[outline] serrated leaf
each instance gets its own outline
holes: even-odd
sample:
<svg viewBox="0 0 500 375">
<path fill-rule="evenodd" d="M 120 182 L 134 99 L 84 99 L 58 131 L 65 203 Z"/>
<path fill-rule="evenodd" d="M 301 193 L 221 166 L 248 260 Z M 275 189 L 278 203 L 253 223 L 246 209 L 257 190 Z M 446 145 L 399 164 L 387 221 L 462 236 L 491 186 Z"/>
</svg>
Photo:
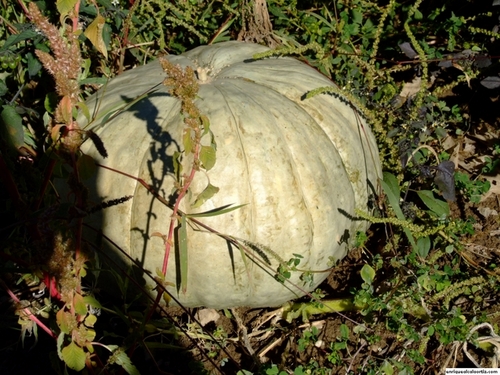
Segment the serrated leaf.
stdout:
<svg viewBox="0 0 500 375">
<path fill-rule="evenodd" d="M 435 184 L 437 185 L 445 199 L 451 201 L 456 201 L 455 190 L 455 182 L 454 178 L 455 166 L 454 162 L 450 161 L 443 161 L 437 166 L 437 170 L 436 175 L 434 179 Z"/>
<path fill-rule="evenodd" d="M 214 145 L 210 145 L 212 146 L 201 146 L 200 155 L 199 157 L 202 164 L 204 168 L 208 171 L 215 165 L 216 161 L 216 150 Z"/>
<path fill-rule="evenodd" d="M 57 353 L 60 360 L 63 361 L 62 351 L 62 347 L 64 343 L 65 334 L 66 333 L 62 332 L 58 335 L 57 341 L 57 345 L 56 343 L 57 349 Z"/>
<path fill-rule="evenodd" d="M 219 190 L 219 188 L 210 184 L 208 184 L 206 188 L 198 195 L 196 199 L 192 205 L 193 208 L 197 208 L 201 206 L 204 203 L 215 195 Z"/>
<path fill-rule="evenodd" d="M 187 227 L 186 218 L 185 216 L 181 216 L 177 230 L 178 242 L 178 256 L 180 275 L 180 288 L 183 294 L 185 294 L 187 290 L 187 282 L 188 264 Z"/>
<path fill-rule="evenodd" d="M 372 284 L 375 277 L 375 271 L 370 265 L 366 264 L 362 267 L 361 272 L 361 274 L 360 272 L 361 277 L 365 283 L 370 285 Z"/>
<path fill-rule="evenodd" d="M 86 355 L 83 349 L 77 345 L 72 341 L 70 344 L 62 349 L 61 353 L 64 361 L 68 367 L 76 371 L 81 371 L 85 366 Z"/>
<path fill-rule="evenodd" d="M 87 28 L 84 33 L 84 34 L 90 41 L 98 51 L 102 53 L 107 60 L 107 48 L 103 38 L 103 29 L 106 21 L 104 17 L 98 14 L 94 20 Z"/>
<path fill-rule="evenodd" d="M 62 332 L 66 334 L 70 334 L 71 330 L 76 326 L 76 320 L 74 316 L 68 312 L 63 309 L 60 309 L 56 314 L 56 321 L 61 331 Z"/>
<path fill-rule="evenodd" d="M 435 198 L 433 192 L 428 190 L 422 190 L 417 192 L 417 193 L 425 205 L 434 213 L 440 218 L 443 218 L 449 215 L 449 206 L 447 202 Z"/>
<path fill-rule="evenodd" d="M 119 365 L 130 375 L 140 375 L 139 371 L 138 370 L 132 363 L 126 352 L 120 348 L 113 353 L 113 362 Z"/>
<path fill-rule="evenodd" d="M 13 149 L 17 150 L 24 145 L 24 132 L 21 115 L 16 111 L 15 107 L 10 105 L 3 105 L 2 110 L 0 116 L 2 123 L 2 136 L 7 144 Z"/>
</svg>

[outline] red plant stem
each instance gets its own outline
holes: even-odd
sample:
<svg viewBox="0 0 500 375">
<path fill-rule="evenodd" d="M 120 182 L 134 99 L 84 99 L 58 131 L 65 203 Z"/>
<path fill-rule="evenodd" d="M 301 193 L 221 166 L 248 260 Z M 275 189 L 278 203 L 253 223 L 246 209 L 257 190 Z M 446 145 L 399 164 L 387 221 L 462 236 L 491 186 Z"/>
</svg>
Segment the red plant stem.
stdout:
<svg viewBox="0 0 500 375">
<path fill-rule="evenodd" d="M 22 310 L 26 315 L 27 316 L 47 333 L 51 337 L 55 339 L 57 338 L 56 334 L 53 332 L 42 322 L 27 308 L 23 308 Z M 2 280 L 0 278 L 0 284 L 8 294 L 11 298 L 14 301 L 19 304 L 20 304 L 20 300 L 18 298 Z"/>
<path fill-rule="evenodd" d="M 163 265 L 162 272 L 164 276 L 166 275 L 170 251 L 173 238 L 173 234 L 175 226 L 177 219 L 177 215 L 179 208 L 180 203 L 186 194 L 194 178 L 195 174 L 197 170 L 197 161 L 199 160 L 200 146 L 200 141 L 197 134 L 195 146 L 193 166 L 190 172 L 190 174 L 186 179 L 184 184 L 176 200 L 171 218 L 168 236 L 165 245 L 165 252 Z"/>
</svg>

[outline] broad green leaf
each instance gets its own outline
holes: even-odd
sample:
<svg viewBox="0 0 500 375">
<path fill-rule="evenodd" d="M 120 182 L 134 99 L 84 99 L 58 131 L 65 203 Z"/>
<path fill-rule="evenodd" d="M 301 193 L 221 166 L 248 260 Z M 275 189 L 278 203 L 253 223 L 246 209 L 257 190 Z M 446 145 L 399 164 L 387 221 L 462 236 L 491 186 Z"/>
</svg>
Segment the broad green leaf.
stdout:
<svg viewBox="0 0 500 375">
<path fill-rule="evenodd" d="M 76 313 L 83 316 L 87 314 L 87 307 L 81 294 L 75 293 L 73 299 L 74 308 Z"/>
<path fill-rule="evenodd" d="M 417 192 L 418 196 L 422 199 L 423 203 L 434 213 L 440 218 L 443 218 L 449 215 L 450 211 L 448 203 L 439 199 L 435 198 L 433 192 L 428 190 L 422 190 Z"/>
<path fill-rule="evenodd" d="M 186 293 L 187 289 L 187 281 L 188 263 L 187 230 L 187 224 L 185 216 L 181 216 L 180 220 L 180 224 L 178 228 L 178 236 L 179 258 L 180 271 L 181 289 L 182 293 Z"/>
<path fill-rule="evenodd" d="M 28 70 L 28 74 L 30 78 L 34 77 L 36 75 L 41 71 L 42 67 L 42 65 L 38 59 L 33 53 L 30 52 L 26 54 L 26 55 Z"/>
<path fill-rule="evenodd" d="M 417 252 L 420 257 L 425 258 L 426 258 L 429 253 L 431 246 L 431 241 L 429 236 L 424 236 L 426 237 L 422 237 L 417 240 Z"/>
<path fill-rule="evenodd" d="M 81 371 L 85 366 L 86 355 L 83 349 L 77 345 L 73 341 L 69 345 L 62 349 L 61 353 L 64 361 L 68 367 L 76 371 Z"/>
<path fill-rule="evenodd" d="M 216 160 L 216 150 L 214 145 L 210 145 L 212 146 L 201 146 L 200 155 L 199 157 L 201 162 L 203 166 L 207 171 L 211 169 L 215 164 Z"/>
<path fill-rule="evenodd" d="M 206 188 L 198 195 L 192 206 L 194 208 L 200 207 L 201 205 L 214 196 L 219 190 L 219 188 L 210 184 L 208 184 Z"/>
<path fill-rule="evenodd" d="M 87 28 L 84 33 L 84 34 L 90 41 L 98 51 L 102 53 L 107 60 L 107 48 L 103 38 L 103 29 L 106 21 L 104 17 L 98 14 L 94 20 Z"/>
<path fill-rule="evenodd" d="M 404 215 L 399 204 L 400 196 L 400 192 L 399 185 L 397 179 L 393 174 L 384 171 L 383 176 L 384 178 L 381 182 L 382 187 L 397 218 L 401 220 L 406 220 Z M 404 231 L 409 241 L 413 248 L 416 248 L 416 243 L 414 238 L 409 229 L 403 228 Z"/>
<path fill-rule="evenodd" d="M 229 204 L 211 210 L 200 213 L 196 213 L 186 214 L 184 215 L 189 218 L 210 217 L 224 214 L 233 211 L 242 207 L 246 206 L 248 204 L 244 204 L 231 207 L 232 205 L 233 204 Z"/>
<path fill-rule="evenodd" d="M 93 296 L 89 295 L 83 297 L 84 302 L 95 308 L 102 308 L 102 306 Z"/>
<path fill-rule="evenodd" d="M 85 326 L 89 327 L 93 327 L 97 321 L 97 317 L 94 315 L 90 314 L 84 319 Z"/>
<path fill-rule="evenodd" d="M 62 21 L 69 14 L 79 0 L 57 0 L 56 5 L 59 13 Z"/>
<path fill-rule="evenodd" d="M 16 110 L 14 106 L 8 105 L 4 105 L 0 116 L 2 121 L 2 136 L 9 146 L 16 150 L 24 145 L 24 131 L 22 123 L 22 119 L 20 115 Z"/>
<path fill-rule="evenodd" d="M 370 265 L 366 264 L 362 267 L 361 272 L 361 276 L 363 280 L 365 283 L 370 285 L 372 284 L 375 277 L 375 271 Z"/>
<path fill-rule="evenodd" d="M 67 312 L 64 308 L 59 310 L 56 314 L 56 321 L 61 331 L 66 334 L 70 334 L 71 330 L 76 326 L 76 320 L 74 316 L 68 312 Z"/>
</svg>

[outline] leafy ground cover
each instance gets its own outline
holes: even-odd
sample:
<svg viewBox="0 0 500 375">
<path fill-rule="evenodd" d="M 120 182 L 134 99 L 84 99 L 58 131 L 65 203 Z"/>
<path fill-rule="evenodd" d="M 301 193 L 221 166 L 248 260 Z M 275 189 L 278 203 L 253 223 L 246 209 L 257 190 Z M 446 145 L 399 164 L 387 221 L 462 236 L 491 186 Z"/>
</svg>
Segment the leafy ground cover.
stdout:
<svg viewBox="0 0 500 375">
<path fill-rule="evenodd" d="M 322 374 L 355 373 L 407 374 L 442 373 L 445 367 L 498 366 L 500 312 L 498 303 L 499 219 L 499 61 L 499 1 L 333 1 L 111 1 L 3 2 L 0 12 L 0 91 L 2 130 L 0 143 L 1 235 L 2 338 L 0 372 L 12 374 L 34 371 L 41 373 L 126 373 Z M 52 186 L 53 178 L 82 167 L 74 156 L 79 142 L 67 133 L 90 137 L 73 122 L 73 111 L 85 111 L 82 100 L 113 76 L 164 54 L 178 54 L 195 46 L 237 39 L 275 47 L 275 54 L 295 56 L 320 70 L 339 85 L 339 93 L 351 99 L 374 127 L 385 172 L 373 214 L 358 212 L 358 216 L 373 223 L 369 233 L 358 233 L 358 245 L 341 264 L 336 265 L 327 281 L 310 297 L 276 309 L 214 311 L 209 309 L 152 311 L 142 299 L 130 295 L 127 275 L 115 273 L 119 293 L 110 293 L 96 283 L 99 265 L 84 248 L 78 231 L 85 194 L 80 180 L 72 180 L 71 190 L 78 203 L 73 207 L 60 207 Z M 63 77 L 57 67 L 70 67 Z M 340 309 L 338 300 L 351 300 Z M 58 285 L 49 277 L 58 274 Z"/>
</svg>

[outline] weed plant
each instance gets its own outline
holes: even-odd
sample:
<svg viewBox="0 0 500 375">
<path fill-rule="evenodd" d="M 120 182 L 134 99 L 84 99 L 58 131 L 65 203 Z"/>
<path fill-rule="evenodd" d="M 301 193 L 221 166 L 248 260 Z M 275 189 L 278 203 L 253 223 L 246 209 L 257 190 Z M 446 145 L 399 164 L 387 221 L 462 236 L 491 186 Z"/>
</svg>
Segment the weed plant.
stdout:
<svg viewBox="0 0 500 375">
<path fill-rule="evenodd" d="M 81 237 L 82 220 L 88 212 L 105 207 L 88 207 L 83 173 L 95 173 L 90 162 L 79 155 L 79 146 L 85 137 L 99 143 L 94 135 L 80 128 L 75 119 L 78 112 L 86 114 L 85 98 L 113 76 L 165 54 L 177 54 L 202 44 L 238 39 L 252 16 L 253 2 L 242 0 L 196 1 L 124 0 L 22 1 L 0 0 L 0 86 L 1 124 L 0 153 L 1 196 L 0 254 L 2 261 L 0 284 L 9 302 L 2 302 L 3 314 L 11 329 L 19 329 L 22 343 L 31 335 L 53 336 L 53 373 L 83 372 L 130 373 L 160 371 L 160 366 L 185 373 L 207 373 L 200 362 L 209 363 L 214 372 L 247 374 L 420 373 L 429 368 L 437 372 L 454 365 L 459 348 L 473 365 L 466 343 L 487 359 L 498 360 L 498 302 L 498 272 L 496 263 L 479 261 L 468 248 L 468 240 L 475 232 L 473 219 L 457 212 L 456 207 L 476 206 L 492 184 L 482 176 L 498 174 L 498 143 L 479 169 L 456 171 L 453 151 L 444 147 L 448 138 L 462 140 L 481 126 L 498 125 L 498 115 L 479 110 L 462 98 L 486 97 L 500 88 L 498 18 L 500 11 L 496 1 L 444 1 L 374 2 L 362 0 L 313 1 L 266 1 L 277 49 L 268 54 L 292 55 L 311 64 L 338 84 L 338 89 L 319 89 L 306 95 L 342 95 L 349 98 L 374 127 L 385 172 L 374 206 L 376 214 L 357 212 L 358 218 L 374 223 L 369 239 L 365 233 L 358 233 L 359 250 L 364 252 L 362 265 L 352 265 L 352 272 L 359 271 L 359 282 L 350 286 L 347 308 L 354 310 L 342 321 L 338 336 L 321 349 L 321 359 L 303 356 L 321 342 L 321 331 L 314 326 L 305 330 L 293 329 L 304 321 L 332 315 L 338 304 L 329 304 L 323 291 L 316 292 L 311 306 L 293 304 L 288 314 L 290 322 L 268 328 L 295 343 L 273 359 L 275 363 L 261 363 L 254 353 L 237 362 L 226 349 L 234 339 L 223 328 L 197 325 L 150 309 L 141 296 L 130 296 L 130 278 L 117 271 L 112 273 L 120 296 L 110 296 L 99 290 L 102 255 L 94 252 Z M 63 206 L 54 179 L 64 177 L 75 203 Z M 396 344 L 389 357 L 376 351 L 388 337 Z M 253 30 L 252 40 L 264 42 L 267 36 Z M 179 345 L 180 339 L 191 340 L 188 351 Z M 226 310 L 227 319 L 237 319 Z M 172 364 L 182 354 L 186 359 Z M 284 281 L 287 270 L 277 278 Z"/>
</svg>

